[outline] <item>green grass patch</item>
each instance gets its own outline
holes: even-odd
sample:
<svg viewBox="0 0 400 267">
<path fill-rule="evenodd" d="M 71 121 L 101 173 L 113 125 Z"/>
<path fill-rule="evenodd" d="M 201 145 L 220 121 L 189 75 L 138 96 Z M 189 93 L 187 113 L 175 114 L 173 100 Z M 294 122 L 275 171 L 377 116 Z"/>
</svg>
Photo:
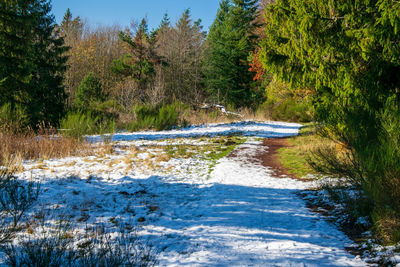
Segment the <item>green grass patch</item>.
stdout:
<svg viewBox="0 0 400 267">
<path fill-rule="evenodd" d="M 204 154 L 204 157 L 211 162 L 208 173 L 208 180 L 210 177 L 211 173 L 214 169 L 217 163 L 217 161 L 229 155 L 237 146 L 246 142 L 247 138 L 240 136 L 229 136 L 227 137 L 222 137 L 215 139 L 212 145 L 212 150 L 210 153 Z"/>
<path fill-rule="evenodd" d="M 310 174 L 315 175 L 315 171 L 308 165 L 307 158 L 311 150 L 317 146 L 322 142 L 329 142 L 329 140 L 326 140 L 316 134 L 316 128 L 314 124 L 309 123 L 302 127 L 298 136 L 293 137 L 289 139 L 290 147 L 285 147 L 278 149 L 278 158 L 280 162 L 284 167 L 288 168 L 288 172 L 296 176 L 297 177 L 302 178 Z"/>
<path fill-rule="evenodd" d="M 208 143 L 203 145 L 183 144 L 175 145 L 169 144 L 164 147 L 164 152 L 171 158 L 188 158 L 192 157 L 197 156 L 210 162 L 209 168 L 208 175 L 209 176 L 213 170 L 218 160 L 227 156 L 239 145 L 244 143 L 247 139 L 247 137 L 231 135 L 233 136 L 216 137 L 212 138 L 208 138 L 202 137 L 196 140 L 200 142 L 206 142 Z"/>
</svg>

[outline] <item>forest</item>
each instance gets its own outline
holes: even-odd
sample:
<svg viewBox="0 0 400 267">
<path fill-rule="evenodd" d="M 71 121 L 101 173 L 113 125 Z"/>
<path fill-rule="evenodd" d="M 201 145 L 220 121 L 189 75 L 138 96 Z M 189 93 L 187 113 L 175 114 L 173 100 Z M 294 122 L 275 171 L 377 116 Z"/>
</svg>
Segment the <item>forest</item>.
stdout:
<svg viewBox="0 0 400 267">
<path fill-rule="evenodd" d="M 100 135 L 105 146 L 112 142 L 113 134 L 143 131 L 175 131 L 209 123 L 248 121 L 283 121 L 300 124 L 311 130 L 290 141 L 295 153 L 289 161 L 281 150 L 280 162 L 289 169 L 298 167 L 314 177 L 333 177 L 345 183 L 328 190 L 333 198 L 339 198 L 349 219 L 346 228 L 357 228 L 359 232 L 371 231 L 380 245 L 397 245 L 400 240 L 400 2 L 391 0 L 349 1 L 289 0 L 221 0 L 213 23 L 207 32 L 202 25 L 201 18 L 193 18 L 190 9 L 185 9 L 175 24 L 166 12 L 157 28 L 149 29 L 147 18 L 133 18 L 130 27 L 115 25 L 92 25 L 68 8 L 60 24 L 56 24 L 50 0 L 0 0 L 0 163 L 3 167 L 0 176 L 0 208 L 3 227 L 0 231 L 0 243 L 9 244 L 18 229 L 20 222 L 36 200 L 40 190 L 34 192 L 36 184 L 19 185 L 16 176 L 22 163 L 26 161 L 75 156 L 90 152 L 87 135 Z M 11 183 L 16 188 L 27 188 L 17 208 L 9 208 L 5 202 L 13 196 Z M 182 147 L 168 148 L 164 151 L 172 158 L 178 153 Z M 242 139 L 230 136 L 226 144 L 242 145 Z M 353 225 L 360 217 L 369 221 L 365 226 Z M 221 157 L 211 158 L 210 174 Z M 339 190 L 350 187 L 356 198 Z M 14 218 L 9 224 L 7 215 Z M 10 248 L 4 253 L 12 255 Z M 230 154 L 230 148 L 222 153 Z"/>
</svg>

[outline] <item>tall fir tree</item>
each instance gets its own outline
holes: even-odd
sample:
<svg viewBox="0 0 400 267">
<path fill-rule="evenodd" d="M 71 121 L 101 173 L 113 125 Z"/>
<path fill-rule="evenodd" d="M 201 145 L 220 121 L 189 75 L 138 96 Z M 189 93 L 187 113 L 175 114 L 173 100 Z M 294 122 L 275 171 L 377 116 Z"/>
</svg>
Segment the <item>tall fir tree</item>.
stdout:
<svg viewBox="0 0 400 267">
<path fill-rule="evenodd" d="M 83 31 L 83 22 L 82 22 L 80 17 L 79 16 L 74 18 L 72 14 L 70 9 L 68 8 L 59 27 L 59 29 L 64 36 L 64 38 L 73 40 L 80 39 L 81 36 Z"/>
<path fill-rule="evenodd" d="M 248 104 L 251 100 L 251 87 L 252 75 L 248 70 L 248 64 L 247 59 L 250 52 L 255 48 L 257 38 L 254 32 L 258 25 L 254 22 L 257 15 L 257 0 L 222 0 L 215 20 L 211 27 L 207 40 L 208 47 L 204 64 L 204 69 L 207 92 L 219 102 L 241 106 Z"/>
<path fill-rule="evenodd" d="M 31 26 L 34 20 L 33 16 L 21 11 L 29 8 L 29 3 L 20 3 L 17 1 L 0 1 L 0 106 L 9 103 L 13 107 L 22 100 L 23 96 L 26 92 L 26 88 L 31 78 L 31 73 L 34 67 L 32 63 L 28 60 L 31 55 L 32 43 L 31 41 L 33 37 Z"/>
<path fill-rule="evenodd" d="M 46 0 L 14 0 L 14 1 L 1 1 L 0 22 L 0 66 L 0 104 L 10 103 L 12 107 L 19 106 L 26 112 L 30 126 L 35 127 L 40 123 L 56 125 L 64 111 L 66 95 L 62 85 L 63 73 L 65 69 L 65 63 L 67 59 L 64 55 L 67 49 L 64 45 L 63 39 L 55 31 L 54 17 L 50 14 L 51 8 L 50 2 Z"/>
</svg>

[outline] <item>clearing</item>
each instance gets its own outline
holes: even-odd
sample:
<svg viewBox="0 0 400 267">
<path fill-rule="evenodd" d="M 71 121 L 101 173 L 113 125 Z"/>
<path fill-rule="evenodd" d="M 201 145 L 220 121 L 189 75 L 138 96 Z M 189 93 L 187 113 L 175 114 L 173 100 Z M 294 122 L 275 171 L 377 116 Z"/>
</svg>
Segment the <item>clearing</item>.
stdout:
<svg viewBox="0 0 400 267">
<path fill-rule="evenodd" d="M 231 124 L 217 124 L 160 132 L 121 133 L 108 138 L 97 136 L 89 137 L 98 153 L 94 156 L 64 158 L 23 162 L 24 170 L 17 175 L 22 179 L 37 179 L 42 183 L 41 192 L 37 205 L 32 209 L 31 216 L 36 219 L 38 213 L 48 212 L 52 216 L 68 217 L 77 232 L 100 224 L 111 231 L 123 225 L 127 229 L 133 229 L 159 251 L 158 262 L 159 266 L 366 266 L 365 262 L 347 252 L 346 247 L 352 246 L 353 242 L 319 214 L 309 211 L 304 201 L 295 193 L 313 186 L 314 182 L 305 182 L 287 178 L 277 178 L 269 168 L 259 160 L 260 155 L 267 153 L 268 147 L 262 145 L 264 138 L 296 135 L 301 125 L 275 122 L 242 122 Z M 97 141 L 106 140 L 105 144 Z"/>
</svg>

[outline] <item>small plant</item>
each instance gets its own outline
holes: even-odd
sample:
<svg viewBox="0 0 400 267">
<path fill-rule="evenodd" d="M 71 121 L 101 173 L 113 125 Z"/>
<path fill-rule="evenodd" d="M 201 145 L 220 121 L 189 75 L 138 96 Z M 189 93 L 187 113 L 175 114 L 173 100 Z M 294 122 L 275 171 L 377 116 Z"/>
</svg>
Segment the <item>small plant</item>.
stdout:
<svg viewBox="0 0 400 267">
<path fill-rule="evenodd" d="M 11 133 L 21 132 L 26 126 L 28 123 L 28 117 L 25 110 L 21 107 L 18 105 L 12 107 L 10 103 L 7 103 L 0 107 L 0 130 L 3 131 Z"/>
<path fill-rule="evenodd" d="M 45 267 L 56 266 L 91 266 L 95 267 L 106 266 L 154 266 L 157 262 L 156 258 L 157 252 L 154 248 L 144 241 L 134 232 L 127 232 L 121 228 L 117 234 L 113 233 L 108 233 L 102 226 L 86 230 L 84 234 L 76 236 L 70 234 L 73 229 L 68 221 L 60 220 L 55 227 L 46 223 L 42 220 L 39 231 L 36 231 L 34 235 L 20 235 L 16 243 L 11 242 L 1 247 L 6 256 L 6 263 L 10 266 L 41 266 Z"/>
<path fill-rule="evenodd" d="M 26 182 L 18 180 L 14 175 L 12 170 L 3 167 L 0 171 L 0 239 L 0 243 L 3 243 L 11 237 L 17 229 L 20 221 L 24 214 L 30 209 L 37 199 L 40 191 L 40 184 L 33 182 Z"/>
</svg>

